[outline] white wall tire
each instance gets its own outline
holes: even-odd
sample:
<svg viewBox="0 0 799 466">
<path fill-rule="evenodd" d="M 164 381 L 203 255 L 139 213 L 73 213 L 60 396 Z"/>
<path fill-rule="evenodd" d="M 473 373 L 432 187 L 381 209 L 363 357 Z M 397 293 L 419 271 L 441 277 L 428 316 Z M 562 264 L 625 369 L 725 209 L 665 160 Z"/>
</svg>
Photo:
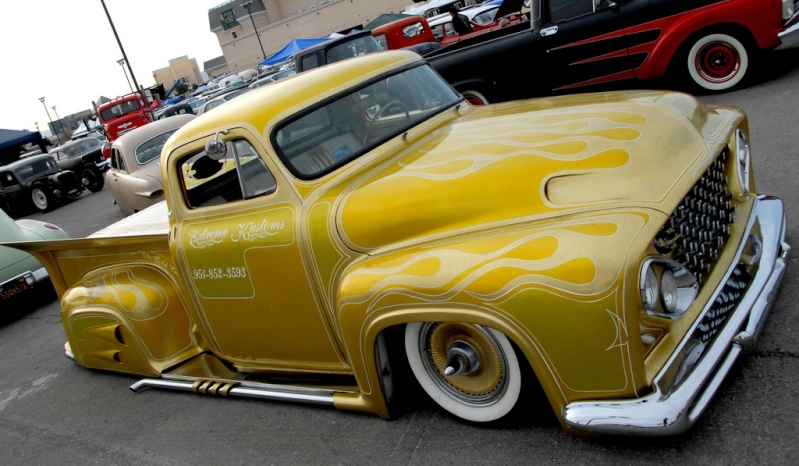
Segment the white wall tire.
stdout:
<svg viewBox="0 0 799 466">
<path fill-rule="evenodd" d="M 461 92 L 461 93 L 467 101 L 473 105 L 487 105 L 490 103 L 486 96 L 482 93 L 478 91 L 474 90 L 466 90 Z"/>
<path fill-rule="evenodd" d="M 746 47 L 736 38 L 726 34 L 717 33 L 703 36 L 693 43 L 687 54 L 685 63 L 692 83 L 699 88 L 707 91 L 716 92 L 731 90 L 742 82 L 749 70 L 750 64 L 750 55 Z"/>
<path fill-rule="evenodd" d="M 405 336 L 405 347 L 410 367 L 420 385 L 437 404 L 457 417 L 474 422 L 490 422 L 501 418 L 510 412 L 518 401 L 521 389 L 521 370 L 513 348 L 506 336 L 494 329 L 462 323 L 414 323 L 406 325 Z M 459 359 L 464 351 L 468 353 L 472 351 L 471 357 L 466 357 L 468 370 L 450 375 L 445 374 L 445 368 L 455 359 Z"/>
</svg>

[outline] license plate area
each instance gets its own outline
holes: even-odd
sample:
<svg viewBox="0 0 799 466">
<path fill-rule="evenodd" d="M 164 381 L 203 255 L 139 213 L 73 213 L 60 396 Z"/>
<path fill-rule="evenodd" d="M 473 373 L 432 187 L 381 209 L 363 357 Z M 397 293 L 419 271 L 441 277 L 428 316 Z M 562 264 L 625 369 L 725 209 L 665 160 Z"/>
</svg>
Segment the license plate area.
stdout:
<svg viewBox="0 0 799 466">
<path fill-rule="evenodd" d="M 25 276 L 20 276 L 0 286 L 0 300 L 4 301 L 10 299 L 31 289 L 31 287 L 28 283 Z"/>
</svg>

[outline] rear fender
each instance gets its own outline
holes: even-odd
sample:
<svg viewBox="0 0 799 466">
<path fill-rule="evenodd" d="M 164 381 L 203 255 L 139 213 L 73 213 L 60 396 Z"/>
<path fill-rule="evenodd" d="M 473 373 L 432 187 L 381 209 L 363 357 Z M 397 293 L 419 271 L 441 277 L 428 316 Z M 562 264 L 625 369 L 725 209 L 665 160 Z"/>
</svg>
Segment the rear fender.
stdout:
<svg viewBox="0 0 799 466">
<path fill-rule="evenodd" d="M 183 304 L 177 287 L 164 272 L 150 265 L 142 264 L 122 267 L 108 267 L 89 272 L 77 283 L 66 291 L 62 298 L 62 320 L 69 343 L 76 362 L 90 368 L 151 376 L 157 376 L 165 369 L 201 351 L 193 336 L 191 319 Z"/>
</svg>

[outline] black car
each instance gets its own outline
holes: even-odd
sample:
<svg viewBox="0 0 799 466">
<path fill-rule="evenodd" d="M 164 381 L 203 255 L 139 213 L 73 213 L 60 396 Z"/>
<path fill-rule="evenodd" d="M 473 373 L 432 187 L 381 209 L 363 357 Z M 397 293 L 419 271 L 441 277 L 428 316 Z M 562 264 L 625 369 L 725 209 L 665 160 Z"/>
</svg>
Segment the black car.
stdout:
<svg viewBox="0 0 799 466">
<path fill-rule="evenodd" d="M 55 207 L 80 197 L 83 191 L 84 187 L 77 175 L 69 170 L 61 170 L 52 154 L 41 154 L 22 159 L 7 165 L 0 167 L 0 207 L 12 217 L 19 216 L 31 210 L 31 206 L 40 211 L 48 211 Z"/>
<path fill-rule="evenodd" d="M 83 185 L 92 192 L 98 192 L 104 188 L 104 173 L 110 166 L 110 162 L 102 155 L 103 141 L 95 137 L 87 137 L 68 142 L 51 150 L 50 153 L 56 160 L 61 169 L 70 170 L 79 176 Z"/>
</svg>

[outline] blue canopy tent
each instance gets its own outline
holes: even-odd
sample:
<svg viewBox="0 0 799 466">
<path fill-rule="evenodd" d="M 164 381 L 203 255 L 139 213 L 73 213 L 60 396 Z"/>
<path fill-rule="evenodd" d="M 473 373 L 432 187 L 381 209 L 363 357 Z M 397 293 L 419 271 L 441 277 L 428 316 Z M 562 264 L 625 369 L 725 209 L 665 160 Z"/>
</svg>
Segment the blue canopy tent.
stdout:
<svg viewBox="0 0 799 466">
<path fill-rule="evenodd" d="M 328 38 L 311 38 L 309 39 L 294 39 L 285 46 L 281 50 L 259 63 L 259 66 L 269 66 L 277 64 L 288 59 L 298 51 L 315 45 L 330 39 Z"/>
</svg>

